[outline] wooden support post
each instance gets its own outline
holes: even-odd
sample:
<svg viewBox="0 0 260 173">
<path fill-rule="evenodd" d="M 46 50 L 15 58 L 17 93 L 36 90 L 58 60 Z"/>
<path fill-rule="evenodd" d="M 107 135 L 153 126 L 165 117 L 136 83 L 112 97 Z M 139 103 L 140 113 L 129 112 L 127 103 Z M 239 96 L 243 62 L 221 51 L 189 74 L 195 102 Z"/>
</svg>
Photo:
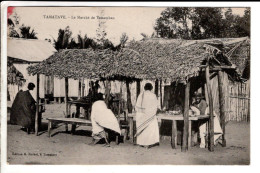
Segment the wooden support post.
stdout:
<svg viewBox="0 0 260 173">
<path fill-rule="evenodd" d="M 131 113 L 132 113 L 132 107 L 131 98 L 130 83 L 127 79 L 126 81 L 127 95 L 127 104 L 128 112 Z"/>
<path fill-rule="evenodd" d="M 128 117 L 129 125 L 129 134 L 131 141 L 132 139 L 133 145 L 134 143 L 134 122 L 133 117 Z"/>
<path fill-rule="evenodd" d="M 160 80 L 160 106 L 161 110 L 163 106 L 162 103 L 163 103 L 162 98 L 163 100 L 162 95 L 162 80 Z"/>
<path fill-rule="evenodd" d="M 85 85 L 84 78 L 82 78 L 82 89 L 81 96 L 84 97 L 85 95 L 85 91 L 84 93 L 85 89 Z"/>
<path fill-rule="evenodd" d="M 81 79 L 79 79 L 78 82 L 78 99 L 82 98 L 81 97 Z"/>
<path fill-rule="evenodd" d="M 210 115 L 209 126 L 209 149 L 210 151 L 214 151 L 214 124 L 213 103 L 212 93 L 210 85 L 210 81 L 209 76 L 210 76 L 209 71 L 209 66 L 207 66 L 205 71 L 206 81 L 207 90 L 209 102 L 209 111 Z"/>
<path fill-rule="evenodd" d="M 188 130 L 189 128 L 188 133 L 188 147 L 189 149 L 192 145 L 192 123 L 190 119 L 189 121 L 189 126 Z"/>
<path fill-rule="evenodd" d="M 60 99 L 58 101 L 60 105 L 62 102 L 62 98 L 61 97 L 57 98 Z"/>
<path fill-rule="evenodd" d="M 141 89 L 141 83 L 138 79 L 136 82 L 136 89 L 137 87 L 136 92 L 136 101 L 140 93 Z"/>
<path fill-rule="evenodd" d="M 38 136 L 39 124 L 38 125 L 39 119 L 39 82 L 40 78 L 39 74 L 37 74 L 37 78 L 36 93 L 36 110 L 35 125 L 35 135 Z"/>
<path fill-rule="evenodd" d="M 49 119 L 48 121 L 48 137 L 51 137 L 51 123 L 52 123 Z"/>
<path fill-rule="evenodd" d="M 69 88 L 68 84 L 69 86 L 68 82 L 68 78 L 66 76 L 65 78 L 65 118 L 69 117 L 68 116 L 68 111 L 69 113 L 68 108 L 68 86 Z M 65 124 L 65 129 L 67 133 L 68 131 L 68 124 Z"/>
<path fill-rule="evenodd" d="M 186 152 L 188 149 L 188 139 L 189 133 L 188 135 L 189 127 L 189 99 L 190 87 L 190 83 L 189 80 L 185 86 L 185 96 L 184 113 L 184 119 L 183 136 L 183 140 L 181 150 L 182 152 Z"/>
<path fill-rule="evenodd" d="M 159 86 L 158 88 L 159 83 L 158 79 L 156 79 L 155 84 L 155 93 L 158 98 L 158 90 Z"/>
<path fill-rule="evenodd" d="M 176 149 L 177 143 L 177 121 L 173 120 L 172 123 L 172 132 L 171 141 L 171 145 L 173 149 Z"/>
<path fill-rule="evenodd" d="M 223 80 L 223 73 L 224 72 L 220 71 L 218 73 L 218 80 L 219 96 L 219 101 L 220 113 L 221 127 L 223 132 L 222 139 L 222 146 L 224 147 L 226 146 L 225 131 L 225 120 L 226 116 L 225 111 L 225 95 L 223 85 L 224 87 Z"/>
<path fill-rule="evenodd" d="M 111 88 L 111 84 L 109 80 L 107 78 L 105 88 L 105 102 L 107 105 L 109 109 L 110 92 Z"/>
</svg>

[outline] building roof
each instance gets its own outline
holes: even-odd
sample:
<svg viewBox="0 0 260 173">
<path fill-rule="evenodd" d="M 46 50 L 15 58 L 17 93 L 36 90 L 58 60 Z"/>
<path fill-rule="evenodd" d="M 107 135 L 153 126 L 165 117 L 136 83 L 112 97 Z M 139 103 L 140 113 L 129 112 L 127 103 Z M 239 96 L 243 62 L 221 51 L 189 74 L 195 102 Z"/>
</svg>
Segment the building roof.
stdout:
<svg viewBox="0 0 260 173">
<path fill-rule="evenodd" d="M 42 40 L 33 39 L 13 38 L 8 38 L 7 41 L 7 55 L 10 59 L 11 58 L 21 61 L 30 62 L 40 62 L 46 59 L 52 55 L 56 50 L 49 42 Z"/>
<path fill-rule="evenodd" d="M 38 73 L 48 75 L 54 75 L 58 77 L 81 78 L 81 77 L 90 78 L 113 78 L 118 76 L 139 79 L 158 79 L 175 81 L 176 80 L 185 80 L 191 77 L 200 75 L 201 70 L 201 66 L 205 64 L 205 60 L 210 59 L 212 63 L 211 66 L 217 65 L 222 66 L 229 66 L 230 68 L 228 72 L 236 76 L 240 76 L 235 69 L 233 64 L 225 53 L 229 53 L 236 44 L 241 42 L 242 38 L 234 39 L 230 38 L 222 39 L 195 40 L 163 39 L 155 38 L 157 39 L 149 39 L 142 41 L 132 41 L 126 46 L 128 47 L 119 51 L 105 50 L 81 49 L 62 50 L 62 51 L 56 53 L 49 58 L 38 65 L 28 67 L 29 73 L 35 74 Z M 226 50 L 226 46 L 231 44 L 234 44 Z"/>
</svg>

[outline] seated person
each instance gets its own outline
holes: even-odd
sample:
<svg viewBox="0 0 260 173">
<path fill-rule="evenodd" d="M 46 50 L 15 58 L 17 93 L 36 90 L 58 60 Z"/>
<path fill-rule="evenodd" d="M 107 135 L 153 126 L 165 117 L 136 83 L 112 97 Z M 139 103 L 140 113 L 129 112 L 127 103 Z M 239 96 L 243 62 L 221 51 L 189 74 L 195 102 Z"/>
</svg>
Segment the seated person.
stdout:
<svg viewBox="0 0 260 173">
<path fill-rule="evenodd" d="M 209 107 L 208 107 L 206 102 L 201 94 L 196 94 L 195 97 L 195 101 L 191 107 L 192 112 L 196 115 L 205 115 L 209 114 Z M 222 131 L 218 117 L 214 111 L 214 144 L 215 146 L 219 138 L 223 133 L 223 131 Z M 200 148 L 205 148 L 206 146 L 205 140 L 207 133 L 206 133 L 207 131 L 206 122 L 202 122 L 199 126 L 199 132 L 201 141 L 200 146 Z"/>
<path fill-rule="evenodd" d="M 30 131 L 34 129 L 35 122 L 36 106 L 35 104 L 36 102 L 32 96 L 31 92 L 32 92 L 35 87 L 36 86 L 32 83 L 29 83 L 28 86 L 28 90 L 26 91 L 20 91 L 18 92 L 12 105 L 10 117 L 10 123 L 14 125 L 19 125 L 27 129 L 27 133 L 30 134 Z"/>
<path fill-rule="evenodd" d="M 92 106 L 91 118 L 92 126 L 92 133 L 93 141 L 89 144 L 93 145 L 97 144 L 102 138 L 105 139 L 106 145 L 104 145 L 108 147 L 110 146 L 107 138 L 106 131 L 112 130 L 113 131 L 119 134 L 121 134 L 121 131 L 117 119 L 111 110 L 107 108 L 107 106 L 103 99 L 103 95 L 102 93 L 98 93 L 97 95 L 97 99 Z"/>
</svg>

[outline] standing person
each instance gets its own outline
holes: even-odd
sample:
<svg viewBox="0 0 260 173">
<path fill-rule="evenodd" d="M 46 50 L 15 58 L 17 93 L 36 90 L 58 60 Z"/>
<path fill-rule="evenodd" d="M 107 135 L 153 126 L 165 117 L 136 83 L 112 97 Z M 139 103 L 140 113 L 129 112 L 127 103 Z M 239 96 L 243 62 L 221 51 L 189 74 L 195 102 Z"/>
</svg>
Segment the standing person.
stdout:
<svg viewBox="0 0 260 173">
<path fill-rule="evenodd" d="M 199 93 L 195 94 L 195 102 L 193 103 L 193 107 L 194 106 L 198 109 L 198 113 L 196 114 L 205 115 L 209 114 L 209 108 L 201 93 L 197 94 Z M 216 145 L 218 141 L 218 140 L 223 133 L 222 129 L 221 128 L 219 120 L 217 115 L 214 111 L 214 145 Z M 205 148 L 206 146 L 206 140 L 205 140 L 207 133 L 207 129 L 206 122 L 202 121 L 199 125 L 199 132 L 201 141 L 200 142 L 200 148 Z"/>
<path fill-rule="evenodd" d="M 99 142 L 102 138 L 105 139 L 106 144 L 105 146 L 109 147 L 109 140 L 106 134 L 106 132 L 112 131 L 119 134 L 120 136 L 121 132 L 117 119 L 111 110 L 107 108 L 107 106 L 105 102 L 104 101 L 102 92 L 97 94 L 97 99 L 92 106 L 91 118 L 92 126 L 92 134 L 93 140 L 91 144 L 90 142 L 90 145 L 94 145 Z"/>
<path fill-rule="evenodd" d="M 151 83 L 146 83 L 144 87 L 144 92 L 139 95 L 135 106 L 136 114 L 136 129 L 137 127 L 136 135 L 137 139 L 136 143 L 141 146 L 148 148 L 149 148 L 154 145 L 159 144 L 159 131 L 158 122 L 156 116 L 157 109 L 158 107 L 158 103 L 156 95 L 150 91 L 154 88 L 153 87 Z"/>
<path fill-rule="evenodd" d="M 208 107 L 208 106 L 202 94 L 200 93 L 195 93 L 195 102 L 193 103 L 193 107 L 194 106 L 198 109 L 199 109 L 201 115 L 205 115 L 206 108 Z"/>
<path fill-rule="evenodd" d="M 26 91 L 20 91 L 18 92 L 12 105 L 10 117 L 10 123 L 12 124 L 19 125 L 27 129 L 27 133 L 30 134 L 30 131 L 34 129 L 35 119 L 36 110 L 36 106 L 35 104 L 36 102 L 32 96 L 32 92 L 35 87 L 36 86 L 32 83 L 29 83 L 28 86 L 28 90 Z"/>
</svg>

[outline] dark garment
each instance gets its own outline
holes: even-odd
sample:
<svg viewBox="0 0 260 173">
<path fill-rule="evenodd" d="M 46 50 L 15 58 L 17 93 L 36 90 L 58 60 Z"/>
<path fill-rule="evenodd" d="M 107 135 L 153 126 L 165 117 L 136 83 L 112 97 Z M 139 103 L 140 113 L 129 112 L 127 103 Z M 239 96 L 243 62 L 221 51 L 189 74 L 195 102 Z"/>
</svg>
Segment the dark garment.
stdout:
<svg viewBox="0 0 260 173">
<path fill-rule="evenodd" d="M 27 91 L 22 91 L 18 92 L 12 105 L 10 117 L 10 123 L 13 124 L 17 125 L 21 125 L 22 127 L 29 128 L 33 127 L 35 120 L 36 107 L 35 103 L 36 103 L 34 99 L 30 93 L 29 90 Z"/>
</svg>

